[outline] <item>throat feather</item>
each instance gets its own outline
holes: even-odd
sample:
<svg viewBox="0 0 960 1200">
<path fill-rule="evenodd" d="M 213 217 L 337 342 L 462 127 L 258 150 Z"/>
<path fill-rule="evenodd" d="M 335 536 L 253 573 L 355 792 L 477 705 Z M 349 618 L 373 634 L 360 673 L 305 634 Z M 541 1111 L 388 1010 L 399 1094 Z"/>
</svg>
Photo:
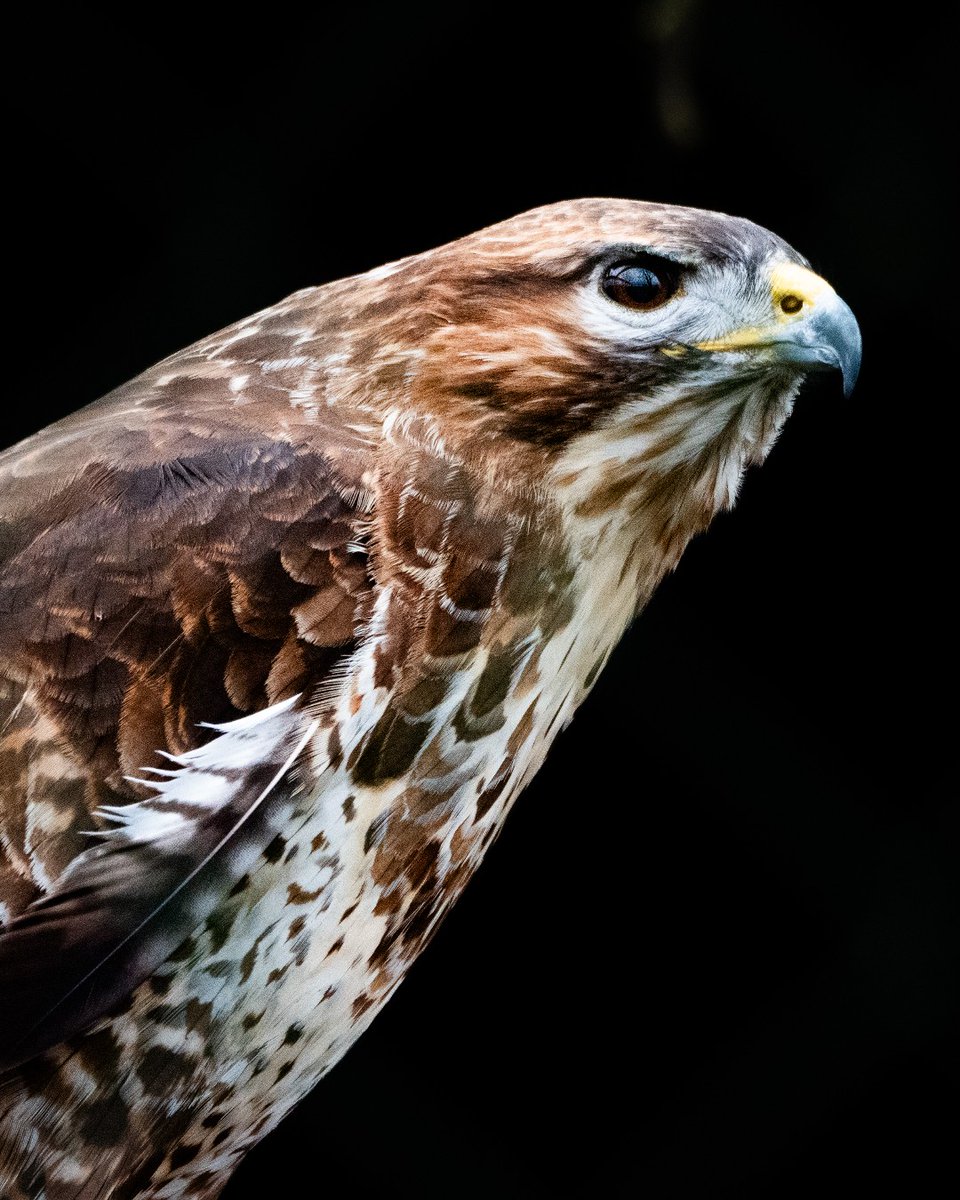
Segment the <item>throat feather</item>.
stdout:
<svg viewBox="0 0 960 1200">
<path fill-rule="evenodd" d="M 674 568 L 690 538 L 704 529 L 718 512 L 733 506 L 745 468 L 763 462 L 790 412 L 798 383 L 778 375 L 765 380 L 694 390 L 680 390 L 654 400 L 633 400 L 624 405 L 613 420 L 572 441 L 555 465 L 552 476 L 553 490 L 564 512 L 571 540 L 586 558 L 609 554 L 609 538 L 622 542 L 620 551 L 634 566 L 642 602 L 665 573 Z"/>
</svg>

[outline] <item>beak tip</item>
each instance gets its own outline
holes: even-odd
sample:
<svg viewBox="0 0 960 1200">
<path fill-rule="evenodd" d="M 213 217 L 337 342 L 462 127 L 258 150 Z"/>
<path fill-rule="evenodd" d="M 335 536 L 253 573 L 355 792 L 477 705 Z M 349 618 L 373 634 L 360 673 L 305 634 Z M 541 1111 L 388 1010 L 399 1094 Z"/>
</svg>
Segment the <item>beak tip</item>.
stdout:
<svg viewBox="0 0 960 1200">
<path fill-rule="evenodd" d="M 834 302 L 811 327 L 828 357 L 841 372 L 844 398 L 849 398 L 856 385 L 862 361 L 862 340 L 859 327 L 851 308 L 839 297 L 835 297 Z"/>
<path fill-rule="evenodd" d="M 849 399 L 855 389 L 860 372 L 861 354 L 858 345 L 856 353 L 848 356 L 840 363 L 843 387 L 843 394 L 845 399 Z"/>
<path fill-rule="evenodd" d="M 843 382 L 843 393 L 845 398 L 849 398 L 855 388 L 859 376 L 862 358 L 862 343 L 859 328 L 851 311 L 847 309 L 852 329 L 840 357 L 840 364 Z"/>
</svg>

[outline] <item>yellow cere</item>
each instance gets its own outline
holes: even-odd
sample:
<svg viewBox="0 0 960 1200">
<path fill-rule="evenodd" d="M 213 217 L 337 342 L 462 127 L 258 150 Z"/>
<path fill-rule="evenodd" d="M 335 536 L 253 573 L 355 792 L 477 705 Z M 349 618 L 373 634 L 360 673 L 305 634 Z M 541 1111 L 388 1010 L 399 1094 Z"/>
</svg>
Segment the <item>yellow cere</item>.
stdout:
<svg viewBox="0 0 960 1200">
<path fill-rule="evenodd" d="M 770 278 L 771 292 L 776 320 L 781 324 L 795 319 L 803 312 L 816 306 L 825 296 L 834 294 L 834 290 L 826 281 L 809 269 L 794 263 L 780 263 L 772 269 Z M 791 314 L 782 308 L 782 302 L 792 297 L 802 301 L 802 305 Z"/>
<path fill-rule="evenodd" d="M 834 295 L 834 289 L 823 279 L 807 268 L 795 263 L 783 262 L 774 266 L 770 274 L 773 327 L 785 325 L 802 318 L 825 299 Z M 762 344 L 769 339 L 771 331 L 769 326 L 752 326 L 731 333 L 719 339 L 697 343 L 697 348 L 706 351 L 734 350 Z"/>
</svg>

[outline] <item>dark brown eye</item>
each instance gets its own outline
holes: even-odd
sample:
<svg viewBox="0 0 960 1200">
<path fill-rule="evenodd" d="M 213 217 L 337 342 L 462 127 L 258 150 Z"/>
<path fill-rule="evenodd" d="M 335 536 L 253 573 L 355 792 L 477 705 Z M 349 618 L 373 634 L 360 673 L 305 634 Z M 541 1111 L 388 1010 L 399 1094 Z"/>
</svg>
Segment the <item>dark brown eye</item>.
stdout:
<svg viewBox="0 0 960 1200">
<path fill-rule="evenodd" d="M 662 304 L 672 296 L 676 289 L 676 275 L 661 263 L 641 263 L 634 261 L 613 264 L 605 270 L 601 285 L 604 294 L 617 303 L 634 310 L 645 310 L 654 308 Z"/>
</svg>

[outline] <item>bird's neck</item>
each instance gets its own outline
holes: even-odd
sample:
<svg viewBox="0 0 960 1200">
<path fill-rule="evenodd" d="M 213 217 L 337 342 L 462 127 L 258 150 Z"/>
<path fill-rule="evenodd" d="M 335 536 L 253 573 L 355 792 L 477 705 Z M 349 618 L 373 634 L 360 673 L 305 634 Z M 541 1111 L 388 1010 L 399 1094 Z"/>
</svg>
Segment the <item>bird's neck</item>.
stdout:
<svg viewBox="0 0 960 1200">
<path fill-rule="evenodd" d="M 615 418 L 572 441 L 553 466 L 549 482 L 563 512 L 573 552 L 584 561 L 618 557 L 625 573 L 631 575 L 641 607 L 665 574 L 674 568 L 691 537 L 705 529 L 718 512 L 733 506 L 746 467 L 763 462 L 791 410 L 797 384 L 780 376 L 705 394 L 698 390 L 678 391 L 654 404 L 641 399 L 625 405 Z"/>
</svg>

